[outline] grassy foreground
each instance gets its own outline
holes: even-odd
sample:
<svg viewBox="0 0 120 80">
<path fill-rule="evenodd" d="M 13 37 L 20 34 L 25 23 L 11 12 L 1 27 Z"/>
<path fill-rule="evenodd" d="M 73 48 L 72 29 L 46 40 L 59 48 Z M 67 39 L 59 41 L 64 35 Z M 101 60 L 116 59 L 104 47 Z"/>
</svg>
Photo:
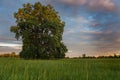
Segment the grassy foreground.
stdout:
<svg viewBox="0 0 120 80">
<path fill-rule="evenodd" d="M 120 59 L 73 59 L 55 60 L 26 60 L 11 58 L 0 58 L 0 80 L 120 80 Z"/>
</svg>

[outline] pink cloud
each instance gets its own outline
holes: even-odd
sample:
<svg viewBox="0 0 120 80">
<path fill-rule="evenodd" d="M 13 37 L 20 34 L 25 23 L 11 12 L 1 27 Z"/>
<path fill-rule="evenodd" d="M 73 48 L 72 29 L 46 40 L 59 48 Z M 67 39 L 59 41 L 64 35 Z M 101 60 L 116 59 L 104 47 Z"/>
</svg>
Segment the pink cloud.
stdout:
<svg viewBox="0 0 120 80">
<path fill-rule="evenodd" d="M 93 9 L 102 9 L 106 10 L 113 11 L 117 8 L 116 7 L 115 3 L 111 0 L 86 0 L 89 2 L 87 4 L 88 8 Z"/>
<path fill-rule="evenodd" d="M 114 0 L 60 0 L 60 2 L 70 5 L 79 6 L 83 6 L 83 5 L 87 6 L 88 9 L 93 10 L 100 9 L 104 10 L 113 11 L 117 8 L 116 7 Z"/>
<path fill-rule="evenodd" d="M 59 0 L 62 2 L 73 5 L 82 5 L 86 3 L 88 1 L 86 0 Z"/>
</svg>

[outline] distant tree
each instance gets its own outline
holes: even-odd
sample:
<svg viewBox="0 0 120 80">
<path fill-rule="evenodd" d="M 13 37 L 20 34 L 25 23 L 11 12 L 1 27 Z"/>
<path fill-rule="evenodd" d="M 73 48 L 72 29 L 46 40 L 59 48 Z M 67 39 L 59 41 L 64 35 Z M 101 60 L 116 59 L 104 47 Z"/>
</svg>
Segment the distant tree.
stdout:
<svg viewBox="0 0 120 80">
<path fill-rule="evenodd" d="M 15 52 L 11 52 L 11 57 L 15 57 L 16 55 L 16 53 Z"/>
<path fill-rule="evenodd" d="M 50 5 L 45 6 L 38 2 L 33 5 L 29 3 L 23 5 L 23 8 L 19 8 L 18 10 L 19 11 L 14 13 L 14 18 L 15 16 L 17 25 L 11 27 L 11 32 L 15 33 L 16 40 L 17 39 L 22 38 L 23 45 L 22 50 L 20 53 L 20 57 L 22 58 L 29 59 L 41 59 L 58 58 L 64 58 L 65 56 L 65 52 L 67 52 L 67 48 L 62 41 L 62 37 L 64 29 L 65 23 L 66 22 L 61 21 L 60 16 L 58 16 L 58 12 L 54 11 L 56 10 Z"/>
<path fill-rule="evenodd" d="M 85 58 L 86 58 L 86 54 L 82 54 L 82 57 Z"/>
<path fill-rule="evenodd" d="M 114 53 L 114 58 L 118 58 L 119 57 L 115 54 Z"/>
</svg>

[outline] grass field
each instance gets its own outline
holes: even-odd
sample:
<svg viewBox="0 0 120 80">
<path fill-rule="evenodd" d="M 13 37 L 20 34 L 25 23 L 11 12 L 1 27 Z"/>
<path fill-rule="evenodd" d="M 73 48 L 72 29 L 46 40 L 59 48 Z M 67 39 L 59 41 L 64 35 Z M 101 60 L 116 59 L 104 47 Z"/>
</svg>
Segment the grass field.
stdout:
<svg viewBox="0 0 120 80">
<path fill-rule="evenodd" d="M 11 58 L 0 58 L 0 80 L 120 80 L 120 59 L 72 59 L 54 60 L 26 60 Z"/>
</svg>

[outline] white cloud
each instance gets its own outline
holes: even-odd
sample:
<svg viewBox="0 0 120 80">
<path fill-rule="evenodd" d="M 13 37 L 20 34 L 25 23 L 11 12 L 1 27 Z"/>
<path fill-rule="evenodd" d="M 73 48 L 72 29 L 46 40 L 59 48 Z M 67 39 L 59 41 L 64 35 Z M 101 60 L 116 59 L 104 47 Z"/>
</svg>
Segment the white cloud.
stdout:
<svg viewBox="0 0 120 80">
<path fill-rule="evenodd" d="M 0 53 L 4 53 L 13 52 L 19 53 L 22 49 L 22 44 L 18 44 L 10 43 L 6 43 L 0 42 Z"/>
<path fill-rule="evenodd" d="M 4 43 L 0 42 L 0 46 L 2 46 L 6 47 L 4 46 L 8 47 L 12 47 L 19 46 L 23 46 L 21 44 L 17 44 L 11 43 Z"/>
</svg>

